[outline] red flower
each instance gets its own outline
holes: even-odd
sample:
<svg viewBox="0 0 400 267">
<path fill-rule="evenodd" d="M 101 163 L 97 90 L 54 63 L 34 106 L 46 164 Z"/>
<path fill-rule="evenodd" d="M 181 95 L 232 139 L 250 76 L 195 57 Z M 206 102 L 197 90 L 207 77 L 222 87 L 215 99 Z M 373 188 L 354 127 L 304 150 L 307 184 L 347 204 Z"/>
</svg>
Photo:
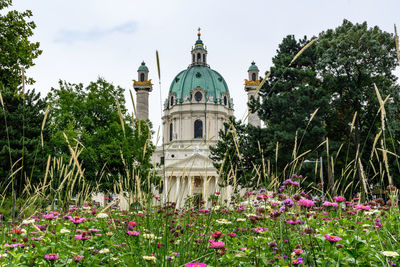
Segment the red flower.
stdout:
<svg viewBox="0 0 400 267">
<path fill-rule="evenodd" d="M 221 233 L 223 232 L 217 231 L 215 232 L 211 232 L 211 236 L 216 240 L 224 236 L 226 234 Z"/>
</svg>

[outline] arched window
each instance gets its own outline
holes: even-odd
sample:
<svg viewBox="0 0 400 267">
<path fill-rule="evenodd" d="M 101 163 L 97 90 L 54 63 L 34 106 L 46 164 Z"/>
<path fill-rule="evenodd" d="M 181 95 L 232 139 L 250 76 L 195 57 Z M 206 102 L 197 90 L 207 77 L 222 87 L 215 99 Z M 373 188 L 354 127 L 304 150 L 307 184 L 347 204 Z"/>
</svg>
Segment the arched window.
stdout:
<svg viewBox="0 0 400 267">
<path fill-rule="evenodd" d="M 224 96 L 223 100 L 224 102 L 225 107 L 227 104 L 227 96 Z"/>
<path fill-rule="evenodd" d="M 202 93 L 198 91 L 199 92 L 196 92 L 194 96 L 195 100 L 199 102 L 200 101 L 202 100 Z"/>
<path fill-rule="evenodd" d="M 199 52 L 197 55 L 197 62 L 200 62 L 201 60 L 201 55 Z"/>
<path fill-rule="evenodd" d="M 169 134 L 169 141 L 172 141 L 173 137 L 173 125 L 174 124 L 170 123 Z"/>
<path fill-rule="evenodd" d="M 170 106 L 172 107 L 174 104 L 174 98 L 172 95 L 170 101 Z"/>
<path fill-rule="evenodd" d="M 146 74 L 142 73 L 140 75 L 140 80 L 142 83 L 145 79 L 145 75 Z"/>
<path fill-rule="evenodd" d="M 203 122 L 200 120 L 196 120 L 194 123 L 194 138 L 202 138 L 203 136 Z"/>
<path fill-rule="evenodd" d="M 256 73 L 252 73 L 252 81 L 256 81 Z"/>
</svg>

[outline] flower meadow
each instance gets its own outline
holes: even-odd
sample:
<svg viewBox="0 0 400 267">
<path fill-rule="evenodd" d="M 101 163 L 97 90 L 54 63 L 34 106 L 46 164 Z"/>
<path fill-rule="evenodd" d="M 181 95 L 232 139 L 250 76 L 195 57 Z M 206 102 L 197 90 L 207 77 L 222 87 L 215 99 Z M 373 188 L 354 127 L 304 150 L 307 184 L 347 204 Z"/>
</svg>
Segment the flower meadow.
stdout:
<svg viewBox="0 0 400 267">
<path fill-rule="evenodd" d="M 230 201 L 222 201 L 218 192 L 207 201 L 195 206 L 189 202 L 182 208 L 176 207 L 175 203 L 162 203 L 161 198 L 157 196 L 146 208 L 123 211 L 114 206 L 100 207 L 94 202 L 72 207 L 68 210 L 39 211 L 28 217 L 12 223 L 3 218 L 0 230 L 0 266 L 34 266 L 38 265 L 51 266 L 188 266 L 196 267 L 209 266 L 395 266 L 399 263 L 400 239 L 399 218 L 400 212 L 396 201 L 397 189 L 393 187 L 388 188 L 383 198 L 377 198 L 372 201 L 362 202 L 359 198 L 347 199 L 342 196 L 313 196 L 301 191 L 300 182 L 301 176 L 293 175 L 291 179 L 284 181 L 278 192 L 268 192 L 264 189 L 232 196 Z"/>
</svg>

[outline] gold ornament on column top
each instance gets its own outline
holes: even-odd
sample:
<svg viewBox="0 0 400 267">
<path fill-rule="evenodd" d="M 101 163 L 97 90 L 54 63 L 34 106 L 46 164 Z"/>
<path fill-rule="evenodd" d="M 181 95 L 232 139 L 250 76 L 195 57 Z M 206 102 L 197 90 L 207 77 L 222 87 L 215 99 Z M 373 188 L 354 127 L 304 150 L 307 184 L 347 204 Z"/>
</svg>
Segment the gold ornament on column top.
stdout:
<svg viewBox="0 0 400 267">
<path fill-rule="evenodd" d="M 245 83 L 246 87 L 248 85 L 258 86 L 260 83 L 260 81 L 259 80 L 255 81 L 245 79 Z"/>
<path fill-rule="evenodd" d="M 133 80 L 134 86 L 148 86 L 152 87 L 153 84 L 151 83 L 151 79 L 147 80 L 149 81 L 141 81 Z"/>
</svg>

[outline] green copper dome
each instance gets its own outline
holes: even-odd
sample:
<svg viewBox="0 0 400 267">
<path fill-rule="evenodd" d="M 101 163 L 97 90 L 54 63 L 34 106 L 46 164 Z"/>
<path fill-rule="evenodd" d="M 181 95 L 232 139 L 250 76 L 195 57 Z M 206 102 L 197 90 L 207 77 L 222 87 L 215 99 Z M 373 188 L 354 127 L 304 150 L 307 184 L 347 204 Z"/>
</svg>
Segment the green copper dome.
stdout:
<svg viewBox="0 0 400 267">
<path fill-rule="evenodd" d="M 254 60 L 251 64 L 251 65 L 248 70 L 249 71 L 259 71 L 258 67 L 256 66 Z"/>
<path fill-rule="evenodd" d="M 148 69 L 146 65 L 145 66 L 145 62 L 143 62 L 142 62 L 140 67 L 139 65 L 138 71 L 148 71 Z"/>
<path fill-rule="evenodd" d="M 213 70 L 208 66 L 204 65 L 192 65 L 187 69 L 182 71 L 176 76 L 172 82 L 170 87 L 169 94 L 175 95 L 176 98 L 179 99 L 179 103 L 182 103 L 187 96 L 191 102 L 192 101 L 191 92 L 194 89 L 198 87 L 202 88 L 206 93 L 206 98 L 212 96 L 214 103 L 223 103 L 223 97 L 227 95 L 227 100 L 230 106 L 231 106 L 228 87 L 223 77 L 217 72 Z"/>
</svg>

